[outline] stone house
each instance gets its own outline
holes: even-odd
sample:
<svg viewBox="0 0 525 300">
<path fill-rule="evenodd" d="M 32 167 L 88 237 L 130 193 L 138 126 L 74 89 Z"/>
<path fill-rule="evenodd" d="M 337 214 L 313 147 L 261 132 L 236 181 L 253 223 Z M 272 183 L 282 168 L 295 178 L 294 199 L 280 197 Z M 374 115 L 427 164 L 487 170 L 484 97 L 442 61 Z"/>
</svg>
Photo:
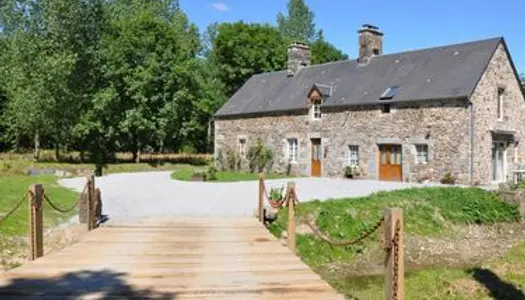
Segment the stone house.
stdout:
<svg viewBox="0 0 525 300">
<path fill-rule="evenodd" d="M 272 171 L 292 173 L 309 176 L 342 176 L 344 167 L 353 166 L 359 170 L 361 178 L 398 181 L 440 181 L 447 172 L 464 184 L 488 184 L 505 181 L 522 161 L 521 157 L 525 152 L 525 101 L 524 92 L 503 37 L 391 54 L 382 54 L 383 36 L 378 27 L 365 24 L 358 32 L 359 58 L 312 66 L 309 45 L 296 43 L 288 48 L 288 70 L 254 75 L 231 98 L 215 115 L 215 156 L 220 159 L 229 150 L 244 159 L 249 147 L 260 137 L 273 152 Z"/>
</svg>

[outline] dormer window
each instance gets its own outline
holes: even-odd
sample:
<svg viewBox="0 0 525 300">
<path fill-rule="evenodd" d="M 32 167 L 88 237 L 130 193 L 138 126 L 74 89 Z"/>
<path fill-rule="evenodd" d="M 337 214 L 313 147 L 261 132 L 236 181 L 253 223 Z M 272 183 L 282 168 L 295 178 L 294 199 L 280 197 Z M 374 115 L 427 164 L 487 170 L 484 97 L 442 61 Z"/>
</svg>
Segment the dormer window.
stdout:
<svg viewBox="0 0 525 300">
<path fill-rule="evenodd" d="M 312 102 L 312 107 L 311 105 L 312 115 L 312 119 L 317 120 L 321 119 L 322 114 L 321 113 L 321 100 L 315 100 L 313 101 Z"/>
</svg>

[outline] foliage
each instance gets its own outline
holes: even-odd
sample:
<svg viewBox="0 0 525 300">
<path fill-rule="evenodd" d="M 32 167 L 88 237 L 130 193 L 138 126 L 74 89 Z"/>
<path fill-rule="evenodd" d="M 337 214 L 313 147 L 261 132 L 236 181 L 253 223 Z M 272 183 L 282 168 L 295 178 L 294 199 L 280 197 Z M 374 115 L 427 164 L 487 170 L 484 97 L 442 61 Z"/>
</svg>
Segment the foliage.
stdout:
<svg viewBox="0 0 525 300">
<path fill-rule="evenodd" d="M 212 56 L 211 59 L 216 63 L 218 70 L 217 76 L 224 85 L 227 97 L 232 96 L 252 75 L 265 72 L 280 70 L 284 69 L 286 62 L 286 50 L 287 44 L 278 30 L 269 25 L 253 24 L 249 24 L 242 22 L 224 23 L 218 26 L 218 34 L 214 40 Z"/>
<path fill-rule="evenodd" d="M 289 0 L 287 6 L 287 14 L 286 16 L 281 13 L 277 14 L 277 21 L 279 30 L 284 36 L 293 41 L 308 42 L 314 41 L 315 37 L 315 31 L 314 14 L 303 0 Z"/>
<path fill-rule="evenodd" d="M 452 185 L 456 183 L 456 179 L 450 172 L 446 172 L 440 180 L 441 183 L 444 184 L 448 184 Z"/>
<path fill-rule="evenodd" d="M 356 177 L 360 175 L 360 170 L 358 166 L 347 166 L 345 167 L 344 168 L 344 176 L 347 178 L 352 178 Z"/>
<path fill-rule="evenodd" d="M 283 193 L 284 187 L 279 187 L 281 188 L 270 188 L 269 194 L 269 198 L 270 200 L 279 201 L 284 199 L 284 197 Z"/>
<path fill-rule="evenodd" d="M 234 171 L 237 169 L 237 165 L 239 158 L 236 152 L 230 148 L 229 147 L 226 151 L 226 157 L 228 170 L 233 171 Z"/>
<path fill-rule="evenodd" d="M 317 35 L 317 39 L 310 45 L 312 56 L 312 64 L 320 64 L 324 63 L 329 62 L 344 60 L 348 59 L 348 56 L 324 39 L 324 35 L 321 29 Z"/>
<path fill-rule="evenodd" d="M 255 144 L 250 147 L 247 154 L 247 158 L 249 163 L 249 168 L 251 172 L 262 172 L 265 168 L 269 168 L 270 165 L 273 159 L 273 154 L 272 150 L 266 147 L 261 139 L 257 137 Z"/>
<path fill-rule="evenodd" d="M 217 180 L 217 170 L 215 166 L 212 165 L 208 167 L 205 174 L 205 180 L 208 181 L 212 181 Z"/>
</svg>

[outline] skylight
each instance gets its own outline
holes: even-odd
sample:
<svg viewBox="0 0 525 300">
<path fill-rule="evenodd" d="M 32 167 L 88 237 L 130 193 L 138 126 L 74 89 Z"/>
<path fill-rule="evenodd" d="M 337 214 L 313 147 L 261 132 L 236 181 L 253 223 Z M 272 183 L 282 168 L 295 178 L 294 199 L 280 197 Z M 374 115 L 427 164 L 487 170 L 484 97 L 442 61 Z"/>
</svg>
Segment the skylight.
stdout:
<svg viewBox="0 0 525 300">
<path fill-rule="evenodd" d="M 393 98 L 396 94 L 399 88 L 399 86 L 389 86 L 380 97 L 380 100 L 389 100 Z"/>
</svg>

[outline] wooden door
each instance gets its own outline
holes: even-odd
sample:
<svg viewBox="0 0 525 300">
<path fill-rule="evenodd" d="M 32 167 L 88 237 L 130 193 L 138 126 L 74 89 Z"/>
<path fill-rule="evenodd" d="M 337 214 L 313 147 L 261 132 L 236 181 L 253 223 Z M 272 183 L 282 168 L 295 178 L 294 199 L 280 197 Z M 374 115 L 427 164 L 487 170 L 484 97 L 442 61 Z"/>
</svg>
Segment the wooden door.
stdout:
<svg viewBox="0 0 525 300">
<path fill-rule="evenodd" d="M 402 181 L 402 149 L 400 145 L 379 145 L 379 159 L 380 163 L 379 172 L 379 180 L 392 181 Z"/>
<path fill-rule="evenodd" d="M 321 139 L 311 139 L 311 176 L 317 177 L 321 176 Z"/>
</svg>

